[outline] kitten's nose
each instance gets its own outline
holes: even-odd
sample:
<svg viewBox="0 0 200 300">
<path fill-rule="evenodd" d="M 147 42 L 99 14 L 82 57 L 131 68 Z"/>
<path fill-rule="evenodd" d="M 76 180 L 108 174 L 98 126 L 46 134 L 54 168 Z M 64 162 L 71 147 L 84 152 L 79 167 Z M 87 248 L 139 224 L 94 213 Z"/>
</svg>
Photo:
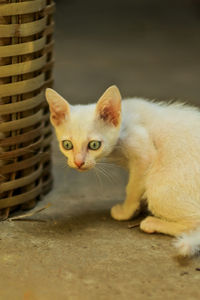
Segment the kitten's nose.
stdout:
<svg viewBox="0 0 200 300">
<path fill-rule="evenodd" d="M 78 168 L 80 168 L 84 165 L 84 161 L 80 161 L 78 160 L 74 162 Z"/>
</svg>

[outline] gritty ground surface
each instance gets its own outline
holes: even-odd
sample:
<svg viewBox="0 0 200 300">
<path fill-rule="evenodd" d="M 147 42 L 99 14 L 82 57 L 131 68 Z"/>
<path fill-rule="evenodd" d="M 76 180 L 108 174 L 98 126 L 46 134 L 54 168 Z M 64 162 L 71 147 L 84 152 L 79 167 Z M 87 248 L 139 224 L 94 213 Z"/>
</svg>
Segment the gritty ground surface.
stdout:
<svg viewBox="0 0 200 300">
<path fill-rule="evenodd" d="M 80 174 L 67 168 L 65 160 L 60 154 L 54 140 L 53 145 L 53 158 L 54 188 L 36 208 L 42 207 L 47 203 L 51 203 L 51 207 L 36 215 L 31 217 L 32 221 L 0 222 L 0 300 L 31 300 L 76 299 L 80 300 L 119 299 L 166 299 L 187 300 L 200 299 L 199 283 L 200 279 L 200 258 L 182 262 L 176 258 L 172 243 L 172 238 L 161 235 L 150 235 L 143 233 L 137 228 L 128 229 L 128 224 L 137 224 L 139 220 L 127 222 L 118 222 L 111 219 L 108 211 L 112 205 L 124 199 L 124 189 L 128 176 L 118 168 L 108 169 L 110 179 L 105 177 L 98 181 L 94 172 Z M 120 1 L 98 1 L 90 5 L 88 1 L 57 1 L 56 56 L 55 76 L 57 90 L 74 103 L 84 103 L 95 101 L 108 85 L 114 83 L 118 84 L 124 96 L 133 95 L 164 99 L 178 98 L 199 104 L 200 52 L 200 12 L 187 1 L 159 1 L 127 1 Z M 196 5 L 198 1 L 190 2 Z"/>
</svg>

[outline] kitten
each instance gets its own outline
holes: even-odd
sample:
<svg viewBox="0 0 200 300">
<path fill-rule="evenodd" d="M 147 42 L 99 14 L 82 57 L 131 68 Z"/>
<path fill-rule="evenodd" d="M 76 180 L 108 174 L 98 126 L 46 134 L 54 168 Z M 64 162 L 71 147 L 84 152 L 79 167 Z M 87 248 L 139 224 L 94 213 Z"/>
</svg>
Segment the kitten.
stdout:
<svg viewBox="0 0 200 300">
<path fill-rule="evenodd" d="M 123 204 L 118 204 L 111 208 L 111 216 L 117 220 L 127 220 L 132 218 L 139 209 L 141 200 L 145 195 L 149 210 L 153 216 L 149 216 L 141 222 L 140 227 L 144 232 L 151 233 L 158 232 L 178 237 L 175 243 L 180 255 L 187 256 L 196 254 L 200 249 L 200 112 L 197 108 L 186 106 L 182 104 L 168 104 L 151 102 L 144 99 L 134 98 L 121 101 L 121 96 L 117 86 L 110 86 L 96 104 L 80 105 L 71 106 L 68 102 L 52 89 L 46 89 L 46 97 L 49 104 L 51 115 L 51 121 L 55 129 L 61 152 L 68 158 L 68 165 L 80 171 L 85 171 L 95 167 L 96 162 L 106 157 L 121 164 L 129 170 L 129 180 L 126 190 L 126 198 Z"/>
</svg>

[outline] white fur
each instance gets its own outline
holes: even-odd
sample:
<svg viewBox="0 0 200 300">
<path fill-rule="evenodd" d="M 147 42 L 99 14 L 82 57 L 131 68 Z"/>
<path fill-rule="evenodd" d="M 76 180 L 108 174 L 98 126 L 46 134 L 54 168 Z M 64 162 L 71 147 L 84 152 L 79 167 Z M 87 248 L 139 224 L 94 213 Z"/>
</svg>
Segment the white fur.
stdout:
<svg viewBox="0 0 200 300">
<path fill-rule="evenodd" d="M 87 169 L 94 167 L 97 161 L 105 157 L 127 168 L 129 172 L 129 182 L 126 189 L 126 198 L 123 204 L 117 204 L 111 210 L 112 217 L 117 220 L 126 220 L 132 218 L 139 208 L 142 197 L 145 193 L 149 209 L 154 217 L 148 217 L 141 222 L 140 228 L 149 233 L 159 232 L 178 237 L 175 245 L 181 255 L 192 255 L 197 253 L 200 248 L 200 111 L 196 108 L 181 104 L 172 104 L 156 103 L 138 98 L 122 100 L 121 126 L 113 126 L 96 118 L 96 104 L 74 106 L 70 106 L 70 115 L 66 115 L 65 121 L 60 125 L 55 127 L 59 144 L 64 139 L 73 139 L 76 148 L 74 153 L 65 151 L 60 147 L 64 155 L 68 157 L 68 164 L 75 169 L 74 161 L 76 152 L 81 153 L 85 148 L 89 139 L 103 139 L 103 147 L 96 152 L 87 152 L 85 160 Z M 117 98 L 117 88 L 112 86 L 109 90 L 109 97 Z M 47 99 L 51 106 L 51 101 L 47 91 Z"/>
<path fill-rule="evenodd" d="M 174 243 L 174 245 L 177 249 L 179 254 L 183 256 L 192 256 L 198 254 L 200 250 L 200 228 L 196 228 L 198 229 L 194 231 L 187 234 L 188 233 L 184 233 L 177 238 Z"/>
</svg>

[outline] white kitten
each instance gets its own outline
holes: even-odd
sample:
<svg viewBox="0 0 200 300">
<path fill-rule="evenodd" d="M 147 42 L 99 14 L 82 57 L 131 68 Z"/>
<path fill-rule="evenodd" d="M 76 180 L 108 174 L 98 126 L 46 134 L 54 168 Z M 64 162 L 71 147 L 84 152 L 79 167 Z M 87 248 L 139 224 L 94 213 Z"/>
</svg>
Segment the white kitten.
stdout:
<svg viewBox="0 0 200 300">
<path fill-rule="evenodd" d="M 106 157 L 123 165 L 129 170 L 129 180 L 126 190 L 126 198 L 123 204 L 115 205 L 111 210 L 112 217 L 117 220 L 127 220 L 133 217 L 140 206 L 141 199 L 144 194 L 147 199 L 148 207 L 153 215 L 148 217 L 141 222 L 140 228 L 147 233 L 159 232 L 179 237 L 175 244 L 182 256 L 197 254 L 200 249 L 200 113 L 198 109 L 180 104 L 153 103 L 142 99 L 134 98 L 121 101 L 120 92 L 116 86 L 110 86 L 96 104 L 72 106 L 63 98 L 52 89 L 46 89 L 46 97 L 50 107 L 52 124 L 55 128 L 61 151 L 68 159 L 69 166 L 83 171 L 94 167 L 97 161 Z"/>
</svg>

